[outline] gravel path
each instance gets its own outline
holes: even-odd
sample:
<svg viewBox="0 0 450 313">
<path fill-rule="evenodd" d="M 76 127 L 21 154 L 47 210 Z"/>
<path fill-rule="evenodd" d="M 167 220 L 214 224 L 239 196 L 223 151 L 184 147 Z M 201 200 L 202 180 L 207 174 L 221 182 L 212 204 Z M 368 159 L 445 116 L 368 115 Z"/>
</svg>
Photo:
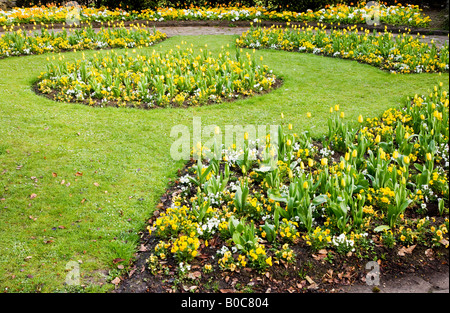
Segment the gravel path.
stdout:
<svg viewBox="0 0 450 313">
<path fill-rule="evenodd" d="M 399 278 L 383 281 L 382 276 L 380 279 L 380 286 L 375 287 L 364 284 L 355 284 L 351 286 L 346 286 L 342 288 L 342 292 L 347 293 L 371 293 L 375 292 L 384 293 L 449 293 L 449 273 L 448 270 L 445 272 L 436 272 L 433 274 L 423 277 L 417 274 L 409 274 Z"/>
</svg>

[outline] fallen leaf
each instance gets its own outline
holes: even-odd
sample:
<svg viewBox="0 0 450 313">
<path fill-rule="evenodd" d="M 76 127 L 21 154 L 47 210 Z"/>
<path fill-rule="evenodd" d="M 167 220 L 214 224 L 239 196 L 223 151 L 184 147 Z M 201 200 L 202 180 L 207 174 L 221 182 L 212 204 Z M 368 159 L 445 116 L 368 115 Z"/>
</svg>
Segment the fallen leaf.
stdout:
<svg viewBox="0 0 450 313">
<path fill-rule="evenodd" d="M 37 197 L 37 194 L 34 193 L 30 195 L 30 199 L 33 199 Z"/>
<path fill-rule="evenodd" d="M 328 251 L 325 249 L 321 249 L 317 252 L 322 255 L 327 255 Z"/>
<path fill-rule="evenodd" d="M 117 285 L 119 284 L 121 280 L 119 279 L 121 278 L 117 277 L 115 279 L 111 281 L 112 284 Z"/>
<path fill-rule="evenodd" d="M 405 256 L 406 252 L 407 254 L 411 254 L 414 249 L 416 246 L 417 245 L 413 245 L 407 248 L 405 247 L 404 246 L 399 249 L 398 254 L 400 256 Z"/>
<path fill-rule="evenodd" d="M 81 204 L 83 204 L 86 200 L 84 197 L 81 201 Z"/>
<path fill-rule="evenodd" d="M 65 229 L 65 227 L 61 225 L 57 227 L 60 229 Z"/>
<path fill-rule="evenodd" d="M 121 264 L 116 267 L 121 270 L 124 269 L 124 266 Z"/>
<path fill-rule="evenodd" d="M 75 176 L 81 176 L 84 174 L 81 172 L 77 172 L 76 171 Z"/>
<path fill-rule="evenodd" d="M 442 245 L 447 246 L 449 243 L 450 242 L 446 239 L 444 238 L 440 240 L 439 243 L 444 244 Z"/>
<path fill-rule="evenodd" d="M 312 285 L 312 284 L 316 284 L 315 283 L 308 275 L 304 278 L 308 281 L 308 283 Z"/>
<path fill-rule="evenodd" d="M 114 259 L 113 262 L 114 264 L 124 261 L 124 259 L 118 258 Z"/>
<path fill-rule="evenodd" d="M 431 249 L 427 249 L 425 252 L 425 254 L 430 260 L 434 260 L 434 251 L 430 248 Z"/>
<path fill-rule="evenodd" d="M 310 289 L 317 289 L 318 287 L 317 283 L 316 283 L 308 276 L 305 277 L 305 278 L 308 282 L 310 285 L 310 286 L 306 288 Z"/>
<path fill-rule="evenodd" d="M 232 293 L 235 291 L 232 289 L 220 289 L 219 291 L 222 293 Z"/>
<path fill-rule="evenodd" d="M 98 187 L 100 185 L 96 182 L 92 184 L 94 184 L 95 187 L 96 185 Z"/>
<path fill-rule="evenodd" d="M 141 244 L 139 250 L 141 252 L 146 252 L 147 250 L 148 249 L 144 246 L 146 245 Z"/>
<path fill-rule="evenodd" d="M 57 173 L 53 172 L 52 175 L 53 177 L 57 177 Z"/>
<path fill-rule="evenodd" d="M 187 292 L 188 291 L 194 291 L 199 287 L 197 286 L 190 286 L 190 287 L 183 285 L 183 289 Z"/>
<path fill-rule="evenodd" d="M 196 272 L 192 272 L 188 274 L 188 278 L 194 280 L 198 278 L 201 278 L 201 272 L 199 271 L 194 271 Z"/>
</svg>

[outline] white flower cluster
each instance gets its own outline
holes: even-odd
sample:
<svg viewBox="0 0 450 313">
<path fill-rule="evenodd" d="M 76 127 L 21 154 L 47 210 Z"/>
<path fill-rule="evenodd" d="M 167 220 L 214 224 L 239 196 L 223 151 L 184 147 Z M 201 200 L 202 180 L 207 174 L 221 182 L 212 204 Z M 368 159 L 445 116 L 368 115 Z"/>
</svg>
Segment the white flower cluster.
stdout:
<svg viewBox="0 0 450 313">
<path fill-rule="evenodd" d="M 319 151 L 319 152 L 322 157 L 327 157 L 331 155 L 334 155 L 334 151 L 332 150 L 330 150 L 325 147 L 323 148 Z"/>
<path fill-rule="evenodd" d="M 344 233 L 337 236 L 333 236 L 332 241 L 333 245 L 342 249 L 345 251 L 355 251 L 354 246 L 354 241 L 351 239 L 347 239 L 346 235 Z"/>
<path fill-rule="evenodd" d="M 186 265 L 184 262 L 180 262 L 182 263 L 179 263 L 179 270 L 181 274 L 185 274 L 189 272 L 191 268 L 191 266 L 190 265 L 186 263 Z"/>
<path fill-rule="evenodd" d="M 192 185 L 192 183 L 190 179 L 189 178 L 190 175 L 188 174 L 185 175 L 179 178 L 179 182 L 178 186 L 182 193 L 185 193 L 189 191 Z"/>
<path fill-rule="evenodd" d="M 218 225 L 223 221 L 226 219 L 222 218 L 220 221 L 216 216 L 213 216 L 205 221 L 204 223 L 200 223 L 198 228 L 197 229 L 199 236 L 208 235 L 206 234 L 213 235 L 214 235 L 218 229 Z"/>
</svg>

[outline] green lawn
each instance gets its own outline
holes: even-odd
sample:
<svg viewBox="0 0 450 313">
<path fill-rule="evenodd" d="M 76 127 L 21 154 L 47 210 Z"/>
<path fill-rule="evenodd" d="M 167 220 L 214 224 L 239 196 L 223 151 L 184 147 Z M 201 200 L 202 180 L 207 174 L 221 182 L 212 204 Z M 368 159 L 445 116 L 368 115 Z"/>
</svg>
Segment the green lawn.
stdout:
<svg viewBox="0 0 450 313">
<path fill-rule="evenodd" d="M 102 291 L 112 287 L 98 287 L 100 282 L 106 283 L 107 275 L 113 278 L 118 274 L 117 264 L 124 264 L 126 268 L 136 249 L 139 238 L 138 232 L 145 229 L 145 224 L 169 181 L 184 164 L 170 159 L 170 147 L 175 139 L 170 137 L 171 128 L 180 123 L 192 129 L 193 116 L 201 116 L 203 125 L 231 125 L 292 123 L 296 132 L 310 127 L 315 137 L 325 133 L 329 107 L 338 103 L 349 119 L 355 120 L 359 114 L 368 117 L 377 116 L 390 107 L 397 107 L 405 102 L 406 96 L 427 93 L 441 81 L 448 90 L 449 75 L 425 74 L 395 75 L 355 62 L 312 55 L 278 51 L 256 51 L 271 69 L 285 81 L 282 87 L 268 94 L 230 103 L 185 109 L 167 109 L 145 110 L 120 108 L 93 108 L 78 104 L 58 103 L 36 95 L 30 86 L 45 68 L 47 55 L 8 58 L 0 61 L 0 200 L 0 291 L 53 292 L 65 290 L 66 264 L 70 261 L 80 261 L 81 283 L 89 287 L 87 291 Z M 228 43 L 233 51 L 236 36 L 203 36 L 199 37 L 174 37 L 147 50 L 168 51 L 184 40 L 199 47 L 208 44 L 208 49 L 215 53 Z M 67 61 L 81 57 L 81 52 L 64 54 Z M 84 51 L 87 57 L 100 52 Z M 306 119 L 306 112 L 312 112 L 312 119 Z M 279 115 L 284 112 L 284 121 Z"/>
</svg>

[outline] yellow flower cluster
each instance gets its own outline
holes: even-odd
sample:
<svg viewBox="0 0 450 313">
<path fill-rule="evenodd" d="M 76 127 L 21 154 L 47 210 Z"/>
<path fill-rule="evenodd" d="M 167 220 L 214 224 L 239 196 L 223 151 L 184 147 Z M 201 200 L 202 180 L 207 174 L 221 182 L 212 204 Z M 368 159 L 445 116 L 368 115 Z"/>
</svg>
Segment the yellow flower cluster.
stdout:
<svg viewBox="0 0 450 313">
<path fill-rule="evenodd" d="M 160 216 L 156 219 L 155 224 L 156 228 L 154 232 L 157 236 L 164 238 L 169 237 L 172 235 L 175 236 L 182 232 L 189 234 L 196 233 L 198 225 L 197 221 L 193 220 L 189 214 L 189 208 L 185 206 L 175 207 L 169 208 L 164 212 L 160 213 Z"/>
<path fill-rule="evenodd" d="M 223 257 L 218 260 L 219 267 L 223 270 L 227 270 L 234 271 L 238 268 L 247 266 L 247 258 L 243 255 L 239 254 L 236 259 L 234 259 L 230 251 L 226 251 L 223 256 Z"/>
<path fill-rule="evenodd" d="M 317 226 L 312 233 L 303 235 L 303 239 L 305 240 L 307 245 L 311 246 L 314 250 L 319 250 L 327 247 L 332 241 L 330 228 L 321 229 L 323 228 L 319 226 Z"/>
<path fill-rule="evenodd" d="M 282 239 L 290 242 L 294 242 L 299 236 L 298 227 L 299 227 L 298 223 L 294 221 L 290 221 L 284 218 L 283 218 L 280 224 L 278 232 Z"/>
<path fill-rule="evenodd" d="M 190 261 L 197 256 L 199 245 L 200 247 L 200 242 L 198 238 L 194 236 L 189 236 L 182 235 L 175 240 L 172 244 L 171 251 L 175 256 L 176 259 L 180 261 L 186 262 Z"/>
<path fill-rule="evenodd" d="M 277 250 L 275 253 L 275 257 L 278 259 L 288 263 L 291 263 L 295 261 L 295 255 L 294 251 L 290 248 L 289 247 L 287 243 L 283 245 L 281 249 Z"/>
</svg>

